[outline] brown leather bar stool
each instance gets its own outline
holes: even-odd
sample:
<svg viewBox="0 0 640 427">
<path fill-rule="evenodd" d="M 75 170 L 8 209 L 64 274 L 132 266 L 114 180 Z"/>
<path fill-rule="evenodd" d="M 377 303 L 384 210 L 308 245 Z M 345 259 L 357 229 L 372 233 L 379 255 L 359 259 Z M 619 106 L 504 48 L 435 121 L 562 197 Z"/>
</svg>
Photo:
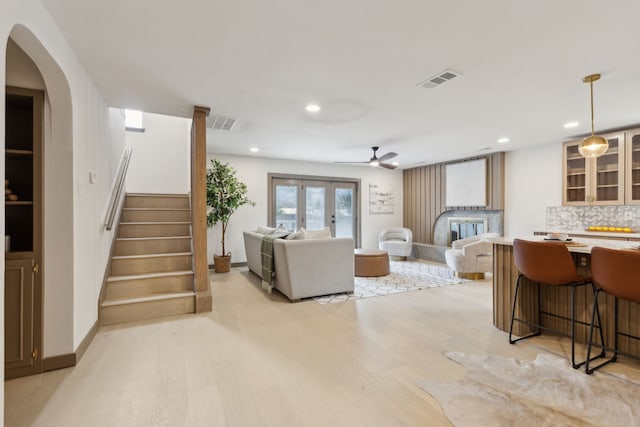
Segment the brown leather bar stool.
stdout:
<svg viewBox="0 0 640 427">
<path fill-rule="evenodd" d="M 518 239 L 514 239 L 513 243 L 514 251 L 514 262 L 520 273 L 517 278 L 513 302 L 509 335 L 509 340 L 511 344 L 530 337 L 540 335 L 542 329 L 552 330 L 542 326 L 542 314 L 570 321 L 571 325 L 571 359 L 572 367 L 577 369 L 586 362 L 575 363 L 575 322 L 588 326 L 591 324 L 575 320 L 575 291 L 576 287 L 591 284 L 595 295 L 595 288 L 590 277 L 578 275 L 572 258 L 566 246 L 560 242 L 537 242 Z M 571 297 L 571 318 L 541 310 L 541 285 L 570 287 Z M 515 317 L 519 289 L 523 276 L 536 284 L 537 290 L 537 298 L 538 316 L 537 323 Z M 537 329 L 534 333 L 514 339 L 512 337 L 514 321 L 522 322 Z M 602 329 L 599 327 L 602 343 L 604 343 Z M 598 324 L 600 326 L 600 316 L 597 312 Z"/>
<path fill-rule="evenodd" d="M 616 361 L 618 354 L 630 355 L 618 350 L 618 337 L 621 335 L 629 338 L 640 339 L 640 337 L 619 331 L 618 306 L 618 300 L 621 299 L 640 304 L 640 251 L 630 250 L 609 249 L 601 247 L 594 247 L 591 252 L 591 270 L 593 281 L 597 287 L 595 295 L 591 319 L 591 323 L 587 353 L 588 360 L 593 344 L 592 340 L 594 324 L 594 317 L 599 314 L 598 301 L 598 295 L 603 292 L 615 297 L 614 310 L 614 345 L 613 349 L 602 346 L 603 351 L 613 350 L 613 357 L 592 368 L 587 360 L 586 373 L 591 374 L 597 369 L 609 363 Z"/>
</svg>

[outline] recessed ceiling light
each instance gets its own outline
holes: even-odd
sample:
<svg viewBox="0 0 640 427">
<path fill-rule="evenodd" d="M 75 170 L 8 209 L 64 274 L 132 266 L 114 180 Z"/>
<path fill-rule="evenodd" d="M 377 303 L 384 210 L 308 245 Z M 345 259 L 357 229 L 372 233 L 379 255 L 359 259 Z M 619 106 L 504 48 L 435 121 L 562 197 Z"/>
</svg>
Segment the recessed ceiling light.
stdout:
<svg viewBox="0 0 640 427">
<path fill-rule="evenodd" d="M 573 128 L 578 126 L 579 124 L 578 122 L 572 121 L 574 122 L 569 122 L 564 124 L 563 127 L 566 128 Z"/>
<path fill-rule="evenodd" d="M 509 142 L 509 138 L 499 138 L 497 142 L 501 144 L 503 144 Z"/>
<path fill-rule="evenodd" d="M 257 152 L 260 150 L 256 147 L 251 147 L 250 150 L 252 152 Z"/>
<path fill-rule="evenodd" d="M 316 104 L 309 104 L 305 106 L 305 110 L 309 112 L 315 113 L 320 111 L 320 106 Z"/>
</svg>

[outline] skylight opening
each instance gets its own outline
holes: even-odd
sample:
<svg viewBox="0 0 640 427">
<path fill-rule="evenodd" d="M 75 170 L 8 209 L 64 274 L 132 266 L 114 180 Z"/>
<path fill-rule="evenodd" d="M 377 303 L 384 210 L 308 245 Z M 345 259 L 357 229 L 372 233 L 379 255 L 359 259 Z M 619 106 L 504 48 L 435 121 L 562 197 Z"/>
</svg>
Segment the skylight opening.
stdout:
<svg viewBox="0 0 640 427">
<path fill-rule="evenodd" d="M 125 129 L 128 131 L 133 131 L 144 132 L 143 121 L 143 111 L 125 109 Z"/>
</svg>

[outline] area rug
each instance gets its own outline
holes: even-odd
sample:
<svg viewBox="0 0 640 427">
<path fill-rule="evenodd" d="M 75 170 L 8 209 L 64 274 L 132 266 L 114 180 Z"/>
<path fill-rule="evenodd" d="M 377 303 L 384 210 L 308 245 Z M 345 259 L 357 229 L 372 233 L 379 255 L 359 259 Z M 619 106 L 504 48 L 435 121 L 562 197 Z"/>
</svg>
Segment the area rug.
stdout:
<svg viewBox="0 0 640 427">
<path fill-rule="evenodd" d="M 418 382 L 419 386 L 438 400 L 446 416 L 456 427 L 501 426 L 640 426 L 640 385 L 623 377 L 614 376 L 603 371 L 587 376 L 583 369 L 577 370 L 572 369 L 567 359 L 555 355 L 542 353 L 533 361 L 523 361 L 497 356 L 480 356 L 449 352 L 444 355 L 464 367 L 467 371 L 463 378 L 453 383 Z"/>
<path fill-rule="evenodd" d="M 321 304 L 337 303 L 342 302 L 386 295 L 462 283 L 469 280 L 456 278 L 454 273 L 450 268 L 414 261 L 390 261 L 390 272 L 388 276 L 374 277 L 355 277 L 354 294 L 341 293 L 313 298 L 315 301 Z"/>
</svg>

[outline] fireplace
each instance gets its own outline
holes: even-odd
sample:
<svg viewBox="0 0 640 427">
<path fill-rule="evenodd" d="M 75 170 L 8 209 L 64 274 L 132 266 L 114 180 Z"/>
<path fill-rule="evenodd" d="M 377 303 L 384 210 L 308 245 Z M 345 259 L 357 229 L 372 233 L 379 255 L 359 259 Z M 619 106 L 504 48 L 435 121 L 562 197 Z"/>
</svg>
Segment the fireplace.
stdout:
<svg viewBox="0 0 640 427">
<path fill-rule="evenodd" d="M 485 233 L 488 231 L 488 222 L 487 218 L 477 217 L 479 218 L 465 217 L 448 217 L 447 220 L 448 239 L 447 246 L 450 246 L 453 241 Z"/>
</svg>

